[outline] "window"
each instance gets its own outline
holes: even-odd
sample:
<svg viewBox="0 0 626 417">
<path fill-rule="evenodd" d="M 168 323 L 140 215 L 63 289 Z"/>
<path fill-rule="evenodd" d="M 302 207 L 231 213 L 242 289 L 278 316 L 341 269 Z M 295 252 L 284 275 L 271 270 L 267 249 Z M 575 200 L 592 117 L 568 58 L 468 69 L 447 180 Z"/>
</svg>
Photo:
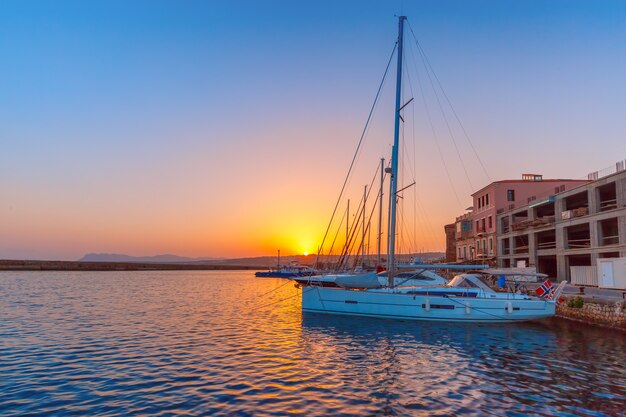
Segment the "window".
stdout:
<svg viewBox="0 0 626 417">
<path fill-rule="evenodd" d="M 515 201 L 515 190 L 513 190 L 509 189 L 508 191 L 507 189 L 507 201 Z"/>
<path fill-rule="evenodd" d="M 488 207 L 489 203 L 489 196 L 488 194 L 484 197 L 486 197 L 486 204 Z"/>
<path fill-rule="evenodd" d="M 477 252 L 480 252 L 481 250 L 480 240 L 476 240 L 476 248 Z"/>
<path fill-rule="evenodd" d="M 459 246 L 458 251 L 458 256 L 459 260 L 461 257 L 461 252 L 462 254 L 461 249 Z"/>
<path fill-rule="evenodd" d="M 493 227 L 492 216 L 489 216 L 488 219 L 488 225 L 489 229 L 492 229 Z"/>
<path fill-rule="evenodd" d="M 477 233 L 479 231 L 479 227 L 480 225 L 479 220 L 476 220 L 476 229 Z"/>
<path fill-rule="evenodd" d="M 490 237 L 489 240 L 489 250 L 490 254 L 493 253 L 493 238 Z"/>
<path fill-rule="evenodd" d="M 485 218 L 483 218 L 482 220 L 481 218 L 482 226 L 482 230 L 484 233 L 485 229 Z"/>
<path fill-rule="evenodd" d="M 483 239 L 482 242 L 483 252 L 487 253 L 485 252 L 487 252 L 486 239 Z"/>
<path fill-rule="evenodd" d="M 463 246 L 463 258 L 465 259 L 467 256 L 467 247 L 465 246 Z"/>
</svg>

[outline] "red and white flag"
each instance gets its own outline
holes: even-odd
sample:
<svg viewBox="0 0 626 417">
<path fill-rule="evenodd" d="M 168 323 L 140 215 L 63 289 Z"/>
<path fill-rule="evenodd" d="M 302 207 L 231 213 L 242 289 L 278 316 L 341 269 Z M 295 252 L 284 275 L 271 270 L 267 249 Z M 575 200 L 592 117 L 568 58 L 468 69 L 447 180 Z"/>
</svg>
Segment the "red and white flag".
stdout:
<svg viewBox="0 0 626 417">
<path fill-rule="evenodd" d="M 541 286 L 536 289 L 537 296 L 548 299 L 552 299 L 553 294 L 554 296 L 555 289 L 550 281 L 551 280 L 546 280 Z"/>
</svg>

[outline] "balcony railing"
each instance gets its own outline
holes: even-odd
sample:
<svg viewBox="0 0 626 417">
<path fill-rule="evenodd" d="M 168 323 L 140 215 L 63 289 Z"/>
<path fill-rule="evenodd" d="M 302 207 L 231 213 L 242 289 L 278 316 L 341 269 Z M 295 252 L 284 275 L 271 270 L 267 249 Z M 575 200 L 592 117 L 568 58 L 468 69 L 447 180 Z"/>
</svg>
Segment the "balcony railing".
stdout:
<svg viewBox="0 0 626 417">
<path fill-rule="evenodd" d="M 516 246 L 514 252 L 516 254 L 521 254 L 528 253 L 529 251 L 529 246 L 527 245 L 523 245 L 521 246 Z"/>
<path fill-rule="evenodd" d="M 537 250 L 554 249 L 556 248 L 556 241 L 549 241 L 547 242 L 543 242 L 537 243 Z"/>
<path fill-rule="evenodd" d="M 600 246 L 604 246 L 618 244 L 619 242 L 619 236 L 617 235 L 613 235 L 615 236 L 606 236 L 601 238 L 600 241 Z"/>
<path fill-rule="evenodd" d="M 607 200 L 604 200 L 599 202 L 599 211 L 605 211 L 617 208 L 617 200 L 615 199 L 611 199 Z"/>
<path fill-rule="evenodd" d="M 591 246 L 591 242 L 590 238 L 585 238 L 581 239 L 572 239 L 567 241 L 567 248 L 570 249 L 575 249 L 588 248 Z"/>
</svg>

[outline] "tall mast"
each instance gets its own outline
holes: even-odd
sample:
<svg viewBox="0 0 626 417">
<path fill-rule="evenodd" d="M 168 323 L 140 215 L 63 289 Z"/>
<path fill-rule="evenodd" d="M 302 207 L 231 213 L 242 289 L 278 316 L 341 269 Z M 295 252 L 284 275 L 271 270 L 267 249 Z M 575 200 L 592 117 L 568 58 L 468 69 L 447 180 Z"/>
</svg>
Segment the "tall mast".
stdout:
<svg viewBox="0 0 626 417">
<path fill-rule="evenodd" d="M 382 216 L 383 194 L 384 170 L 384 158 L 381 158 L 380 177 L 379 200 L 379 218 L 378 222 L 377 245 L 377 259 L 376 268 L 381 264 L 381 252 L 382 230 Z"/>
<path fill-rule="evenodd" d="M 403 26 L 406 16 L 399 16 L 398 48 L 397 72 L 396 93 L 396 98 L 394 128 L 394 142 L 392 150 L 390 190 L 390 205 L 388 257 L 387 263 L 389 276 L 389 285 L 393 287 L 393 278 L 395 266 L 395 245 L 396 223 L 396 210 L 398 170 L 398 157 L 399 141 L 400 121 L 402 69 L 403 47 Z"/>
</svg>

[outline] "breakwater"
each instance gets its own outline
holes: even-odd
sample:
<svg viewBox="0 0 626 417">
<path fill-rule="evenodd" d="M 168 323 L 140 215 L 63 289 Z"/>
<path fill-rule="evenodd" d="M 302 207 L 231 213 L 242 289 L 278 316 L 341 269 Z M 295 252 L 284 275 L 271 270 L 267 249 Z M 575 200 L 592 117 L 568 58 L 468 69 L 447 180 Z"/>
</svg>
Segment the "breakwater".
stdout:
<svg viewBox="0 0 626 417">
<path fill-rule="evenodd" d="M 0 271 L 153 271 L 176 270 L 263 270 L 268 268 L 264 266 L 236 265 L 203 264 L 175 263 L 146 263 L 124 262 L 91 262 L 69 261 L 52 261 L 30 260 L 0 260 Z"/>
</svg>

